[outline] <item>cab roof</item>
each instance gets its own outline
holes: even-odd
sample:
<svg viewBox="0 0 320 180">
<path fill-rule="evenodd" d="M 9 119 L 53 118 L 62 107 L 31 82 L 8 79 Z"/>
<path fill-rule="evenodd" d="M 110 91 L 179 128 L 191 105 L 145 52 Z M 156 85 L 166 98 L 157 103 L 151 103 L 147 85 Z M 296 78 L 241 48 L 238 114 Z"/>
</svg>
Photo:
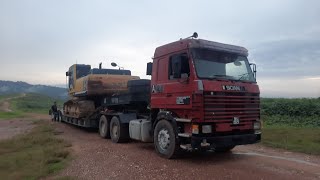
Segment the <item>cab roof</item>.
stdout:
<svg viewBox="0 0 320 180">
<path fill-rule="evenodd" d="M 155 51 L 154 58 L 160 57 L 162 56 L 182 50 L 190 48 L 203 48 L 232 53 L 241 55 L 246 56 L 248 56 L 248 51 L 246 48 L 239 46 L 231 45 L 217 42 L 200 39 L 184 39 L 177 41 L 158 47 Z"/>
</svg>

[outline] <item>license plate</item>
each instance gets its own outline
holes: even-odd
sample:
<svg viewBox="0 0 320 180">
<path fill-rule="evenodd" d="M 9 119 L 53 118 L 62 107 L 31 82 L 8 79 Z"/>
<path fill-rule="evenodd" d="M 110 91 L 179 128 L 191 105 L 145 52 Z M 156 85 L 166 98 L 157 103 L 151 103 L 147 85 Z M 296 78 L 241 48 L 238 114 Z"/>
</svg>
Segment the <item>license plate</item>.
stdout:
<svg viewBox="0 0 320 180">
<path fill-rule="evenodd" d="M 240 120 L 239 117 L 234 117 L 233 120 L 232 124 L 235 125 L 236 125 L 240 124 Z"/>
</svg>

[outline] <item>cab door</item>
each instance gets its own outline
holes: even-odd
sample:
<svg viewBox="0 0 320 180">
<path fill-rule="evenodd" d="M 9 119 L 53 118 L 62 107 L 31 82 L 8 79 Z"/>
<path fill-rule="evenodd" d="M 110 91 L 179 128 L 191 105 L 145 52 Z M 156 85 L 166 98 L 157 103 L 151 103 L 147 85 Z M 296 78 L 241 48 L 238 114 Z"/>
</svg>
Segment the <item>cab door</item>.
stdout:
<svg viewBox="0 0 320 180">
<path fill-rule="evenodd" d="M 183 52 L 181 53 L 174 54 L 169 57 L 168 66 L 168 80 L 164 85 L 164 92 L 166 99 L 167 104 L 167 108 L 172 109 L 186 109 L 191 108 L 191 102 L 192 88 L 190 85 L 190 57 L 189 59 L 187 52 Z"/>
</svg>

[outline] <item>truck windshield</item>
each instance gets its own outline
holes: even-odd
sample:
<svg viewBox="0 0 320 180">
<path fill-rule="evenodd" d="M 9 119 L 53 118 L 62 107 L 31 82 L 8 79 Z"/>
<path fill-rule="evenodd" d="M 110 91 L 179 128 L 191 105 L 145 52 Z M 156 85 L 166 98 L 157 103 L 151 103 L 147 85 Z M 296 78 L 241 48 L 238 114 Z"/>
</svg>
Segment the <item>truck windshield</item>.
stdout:
<svg viewBox="0 0 320 180">
<path fill-rule="evenodd" d="M 224 52 L 207 49 L 196 48 L 191 50 L 196 70 L 197 76 L 204 79 L 227 79 L 239 81 L 245 81 L 256 82 L 247 59 L 245 56 Z"/>
</svg>

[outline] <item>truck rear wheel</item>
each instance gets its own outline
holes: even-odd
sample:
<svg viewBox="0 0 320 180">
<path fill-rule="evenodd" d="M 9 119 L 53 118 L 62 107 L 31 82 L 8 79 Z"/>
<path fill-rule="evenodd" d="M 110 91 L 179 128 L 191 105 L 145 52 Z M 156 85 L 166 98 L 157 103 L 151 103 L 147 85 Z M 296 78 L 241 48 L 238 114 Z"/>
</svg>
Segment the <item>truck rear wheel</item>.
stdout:
<svg viewBox="0 0 320 180">
<path fill-rule="evenodd" d="M 109 124 L 106 117 L 103 114 L 100 118 L 99 123 L 99 132 L 100 136 L 104 138 L 108 138 L 109 140 L 110 136 L 110 131 Z"/>
<path fill-rule="evenodd" d="M 169 122 L 166 120 L 162 120 L 157 123 L 157 124 L 154 131 L 154 143 L 155 149 L 159 155 L 165 158 L 170 159 L 176 157 L 178 153 L 179 149 L 178 145 L 177 144 L 175 135 L 173 127 L 170 122 Z"/>
<path fill-rule="evenodd" d="M 112 118 L 110 124 L 110 134 L 112 142 L 116 143 L 120 143 L 128 141 L 129 137 L 129 133 L 128 126 L 125 126 L 125 124 L 122 124 L 119 119 L 119 118 L 115 116 L 113 117 Z"/>
</svg>

